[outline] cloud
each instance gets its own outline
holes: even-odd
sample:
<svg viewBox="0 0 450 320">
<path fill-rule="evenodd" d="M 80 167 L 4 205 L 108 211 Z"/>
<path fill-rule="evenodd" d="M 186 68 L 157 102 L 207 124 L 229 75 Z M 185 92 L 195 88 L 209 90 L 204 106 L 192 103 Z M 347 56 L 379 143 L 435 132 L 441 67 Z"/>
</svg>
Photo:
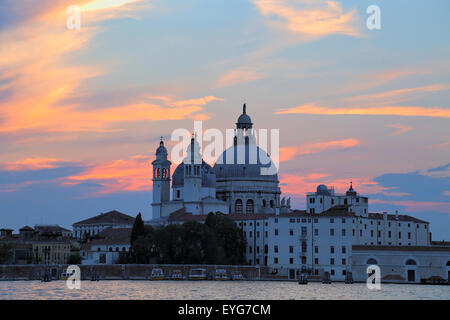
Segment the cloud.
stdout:
<svg viewBox="0 0 450 320">
<path fill-rule="evenodd" d="M 408 126 L 401 124 L 387 124 L 384 126 L 392 128 L 396 129 L 398 129 L 390 134 L 390 135 L 394 136 L 403 134 L 407 132 L 412 130 L 412 128 Z"/>
<path fill-rule="evenodd" d="M 280 179 L 282 192 L 288 194 L 296 196 L 305 197 L 307 192 L 314 192 L 319 184 L 324 184 L 336 190 L 336 192 L 343 192 L 347 191 L 350 185 L 350 181 L 352 181 L 354 189 L 359 193 L 364 194 L 372 194 L 379 193 L 387 189 L 368 177 L 355 177 L 346 179 L 344 178 L 337 178 L 330 174 L 317 172 L 315 173 L 307 173 L 309 174 L 298 173 L 280 174 Z"/>
<path fill-rule="evenodd" d="M 352 10 L 348 12 L 344 12 L 339 3 L 335 1 L 320 1 L 302 0 L 298 1 L 280 0 L 251 0 L 262 16 L 268 17 L 269 23 L 275 26 L 303 36 L 310 39 L 314 39 L 323 37 L 333 34 L 338 34 L 352 36 L 360 36 L 361 34 L 357 27 L 356 20 L 356 10 Z"/>
<path fill-rule="evenodd" d="M 25 159 L 12 162 L 7 162 L 0 164 L 0 169 L 7 171 L 26 171 L 35 170 L 48 169 L 60 167 L 64 164 L 70 163 L 71 162 L 60 159 L 54 158 L 29 158 Z"/>
<path fill-rule="evenodd" d="M 187 118 L 206 119 L 206 115 L 198 114 L 208 102 L 221 99 L 210 96 L 197 99 L 177 100 L 166 96 L 163 105 L 147 100 L 144 95 L 134 96 L 124 104 L 112 107 L 94 108 L 77 103 L 77 98 L 83 98 L 90 93 L 80 91 L 81 85 L 87 80 L 103 74 L 108 68 L 104 65 L 91 66 L 74 64 L 73 59 L 82 49 L 86 49 L 94 36 L 104 29 L 98 23 L 104 20 L 126 16 L 135 11 L 141 0 L 88 0 L 80 1 L 76 4 L 81 7 L 82 25 L 80 30 L 68 30 L 65 25 L 68 15 L 65 8 L 74 3 L 70 1 L 41 1 L 36 11 L 23 10 L 23 4 L 9 1 L 9 13 L 17 15 L 0 32 L 0 104 L 0 132 L 5 133 L 33 135 L 44 132 L 74 132 L 78 131 L 107 132 L 121 130 L 109 127 L 121 123 L 140 121 L 177 120 Z"/>
<path fill-rule="evenodd" d="M 354 147 L 360 144 L 359 140 L 352 138 L 347 139 L 319 142 L 306 144 L 292 147 L 288 147 L 280 148 L 280 162 L 287 161 L 292 159 L 298 156 L 317 153 L 323 152 L 330 149 L 345 149 Z"/>
<path fill-rule="evenodd" d="M 416 212 L 432 211 L 436 212 L 449 214 L 450 212 L 449 210 L 450 204 L 449 202 L 443 202 L 421 201 L 415 201 L 411 200 L 405 201 L 393 201 L 389 200 L 373 199 L 370 203 L 382 204 L 386 204 L 404 207 L 403 209 L 405 212 L 418 213 Z"/>
<path fill-rule="evenodd" d="M 151 161 L 155 157 L 145 156 L 135 156 L 130 159 L 122 160 L 113 160 L 89 165 L 80 173 L 66 177 L 63 182 L 63 185 L 78 185 L 81 183 L 96 183 L 104 187 L 96 191 L 93 195 L 127 192 L 144 191 L 152 190 L 152 174 Z"/>
<path fill-rule="evenodd" d="M 218 88 L 226 87 L 242 83 L 250 82 L 262 79 L 264 76 L 260 73 L 256 71 L 248 69 L 243 67 L 229 71 L 224 74 L 218 78 L 214 86 Z"/>
<path fill-rule="evenodd" d="M 343 100 L 360 104 L 363 103 L 370 105 L 386 104 L 390 105 L 412 100 L 419 97 L 422 97 L 424 94 L 436 92 L 445 91 L 450 89 L 450 84 L 434 84 L 432 85 L 422 86 L 418 87 L 408 88 L 393 90 L 377 93 L 362 95 L 346 98 Z"/>
<path fill-rule="evenodd" d="M 386 115 L 395 116 L 418 117 L 433 117 L 450 118 L 450 109 L 438 107 L 432 107 L 402 106 L 386 106 L 363 108 L 342 108 L 322 107 L 315 104 L 306 104 L 295 107 L 283 109 L 279 111 L 275 112 L 275 114 L 305 114 L 328 115 Z"/>
</svg>

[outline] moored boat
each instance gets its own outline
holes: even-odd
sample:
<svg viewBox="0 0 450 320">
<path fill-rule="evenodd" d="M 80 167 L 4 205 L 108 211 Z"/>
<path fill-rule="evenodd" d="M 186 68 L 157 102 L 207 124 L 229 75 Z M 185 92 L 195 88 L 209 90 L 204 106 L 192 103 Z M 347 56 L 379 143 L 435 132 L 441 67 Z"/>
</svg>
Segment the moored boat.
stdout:
<svg viewBox="0 0 450 320">
<path fill-rule="evenodd" d="M 207 276 L 206 269 L 201 268 L 197 268 L 195 269 L 191 269 L 189 272 L 188 279 L 191 280 L 206 280 L 207 278 Z"/>
<path fill-rule="evenodd" d="M 227 271 L 224 269 L 216 269 L 215 280 L 223 281 L 225 280 L 229 280 L 229 278 L 227 274 Z"/>
<path fill-rule="evenodd" d="M 183 280 L 186 278 L 183 275 L 182 271 L 180 270 L 174 270 L 171 275 L 171 279 L 174 280 Z"/>
<path fill-rule="evenodd" d="M 160 268 L 153 268 L 150 276 L 150 280 L 164 280 L 164 274 L 162 269 Z"/>
</svg>

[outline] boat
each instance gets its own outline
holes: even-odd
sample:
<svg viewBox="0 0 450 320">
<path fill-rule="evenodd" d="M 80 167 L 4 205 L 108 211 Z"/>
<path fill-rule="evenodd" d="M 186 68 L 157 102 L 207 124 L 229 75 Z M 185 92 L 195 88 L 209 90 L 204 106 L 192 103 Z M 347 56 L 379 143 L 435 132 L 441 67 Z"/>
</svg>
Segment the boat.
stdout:
<svg viewBox="0 0 450 320">
<path fill-rule="evenodd" d="M 206 269 L 201 268 L 197 268 L 195 269 L 191 269 L 189 272 L 188 279 L 191 280 L 206 280 L 207 278 Z"/>
<path fill-rule="evenodd" d="M 302 273 L 299 278 L 298 284 L 304 285 L 302 284 L 308 284 L 308 282 L 307 275 L 303 273 Z"/>
<path fill-rule="evenodd" d="M 163 271 L 161 268 L 153 268 L 150 276 L 150 280 L 164 280 L 164 276 Z"/>
<path fill-rule="evenodd" d="M 225 280 L 229 280 L 229 278 L 227 274 L 227 271 L 224 269 L 216 269 L 215 280 L 223 281 Z"/>
<path fill-rule="evenodd" d="M 245 280 L 241 272 L 235 272 L 232 276 L 232 280 L 238 281 L 241 280 Z"/>
<path fill-rule="evenodd" d="M 182 271 L 180 270 L 174 270 L 171 275 L 171 279 L 174 280 L 183 280 L 186 278 L 183 275 Z"/>
</svg>

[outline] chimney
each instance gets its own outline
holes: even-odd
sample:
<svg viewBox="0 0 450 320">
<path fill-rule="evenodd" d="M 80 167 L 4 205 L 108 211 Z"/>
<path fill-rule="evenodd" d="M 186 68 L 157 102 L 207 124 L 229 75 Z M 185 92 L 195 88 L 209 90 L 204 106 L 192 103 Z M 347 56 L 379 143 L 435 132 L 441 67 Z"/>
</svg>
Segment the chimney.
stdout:
<svg viewBox="0 0 450 320">
<path fill-rule="evenodd" d="M 398 210 L 395 210 L 395 220 L 399 220 Z"/>
<path fill-rule="evenodd" d="M 386 221 L 387 221 L 387 212 L 383 212 L 383 220 Z"/>
</svg>

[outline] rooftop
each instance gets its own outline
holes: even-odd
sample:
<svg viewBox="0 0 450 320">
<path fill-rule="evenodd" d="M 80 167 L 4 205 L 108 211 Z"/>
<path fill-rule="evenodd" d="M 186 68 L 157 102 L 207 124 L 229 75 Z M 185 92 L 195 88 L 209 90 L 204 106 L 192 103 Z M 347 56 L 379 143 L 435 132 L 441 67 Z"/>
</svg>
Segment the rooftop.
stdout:
<svg viewBox="0 0 450 320">
<path fill-rule="evenodd" d="M 131 234 L 132 228 L 108 228 L 99 233 L 91 242 L 91 245 L 99 245 L 120 244 L 130 244 Z"/>
<path fill-rule="evenodd" d="M 94 217 L 90 218 L 74 223 L 73 226 L 81 225 L 98 224 L 128 224 L 132 225 L 134 222 L 135 218 L 115 210 L 105 213 L 103 213 Z"/>
</svg>

